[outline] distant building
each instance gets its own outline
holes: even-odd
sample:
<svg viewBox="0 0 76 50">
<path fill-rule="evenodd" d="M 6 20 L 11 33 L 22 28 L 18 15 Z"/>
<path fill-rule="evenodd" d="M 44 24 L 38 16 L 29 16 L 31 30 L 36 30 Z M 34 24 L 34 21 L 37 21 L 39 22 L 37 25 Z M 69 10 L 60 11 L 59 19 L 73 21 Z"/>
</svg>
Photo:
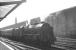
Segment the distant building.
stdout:
<svg viewBox="0 0 76 50">
<path fill-rule="evenodd" d="M 40 23 L 41 21 L 40 17 L 36 17 L 38 18 L 34 18 L 30 20 L 30 24 L 33 25 Z"/>
</svg>

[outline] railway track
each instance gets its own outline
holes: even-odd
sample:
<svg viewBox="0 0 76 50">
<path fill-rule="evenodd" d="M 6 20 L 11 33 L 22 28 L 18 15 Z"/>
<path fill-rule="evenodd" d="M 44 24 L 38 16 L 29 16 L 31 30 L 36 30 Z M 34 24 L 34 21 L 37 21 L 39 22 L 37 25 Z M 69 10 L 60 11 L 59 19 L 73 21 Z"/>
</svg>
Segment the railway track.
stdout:
<svg viewBox="0 0 76 50">
<path fill-rule="evenodd" d="M 57 37 L 57 40 L 53 46 L 52 44 L 53 47 L 60 48 L 68 50 L 76 50 L 76 39 L 66 38 Z"/>
<path fill-rule="evenodd" d="M 14 41 L 8 39 L 2 38 L 0 38 L 1 41 L 5 43 L 11 47 L 15 50 L 41 50 L 41 49 L 30 46 L 22 44 L 22 43 Z"/>
<path fill-rule="evenodd" d="M 46 49 L 48 48 L 39 49 L 39 48 L 26 45 L 20 42 L 14 41 L 4 38 L 0 38 L 0 40 L 4 42 L 11 47 L 15 49 L 13 50 L 67 50 L 63 48 L 59 48 L 60 46 L 55 47 L 57 46 L 55 45 L 53 45 L 53 47 Z"/>
</svg>

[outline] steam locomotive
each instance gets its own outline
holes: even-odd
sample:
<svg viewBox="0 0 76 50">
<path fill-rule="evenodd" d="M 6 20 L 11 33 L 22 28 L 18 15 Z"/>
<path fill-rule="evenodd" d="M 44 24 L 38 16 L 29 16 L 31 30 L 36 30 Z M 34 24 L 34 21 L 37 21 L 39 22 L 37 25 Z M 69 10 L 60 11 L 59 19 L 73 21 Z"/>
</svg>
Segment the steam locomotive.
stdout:
<svg viewBox="0 0 76 50">
<path fill-rule="evenodd" d="M 49 24 L 45 23 L 43 23 L 41 27 L 40 25 L 39 28 L 36 24 L 36 27 L 28 28 L 29 27 L 24 27 L 16 29 L 6 30 L 0 32 L 0 36 L 11 39 L 12 40 L 18 41 L 21 42 L 31 43 L 40 45 L 43 44 L 43 46 L 46 42 L 47 45 L 51 45 L 49 44 L 54 43 L 55 39 L 54 35 L 53 34 L 53 30 L 52 26 L 51 28 Z"/>
</svg>

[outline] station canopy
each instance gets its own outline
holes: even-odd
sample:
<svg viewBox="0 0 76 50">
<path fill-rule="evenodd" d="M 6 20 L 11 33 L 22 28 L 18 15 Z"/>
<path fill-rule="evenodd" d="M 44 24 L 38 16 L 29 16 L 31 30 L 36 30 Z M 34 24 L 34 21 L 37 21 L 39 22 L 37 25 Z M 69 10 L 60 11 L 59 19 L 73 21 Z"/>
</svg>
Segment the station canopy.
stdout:
<svg viewBox="0 0 76 50">
<path fill-rule="evenodd" d="M 24 0 L 0 0 L 0 21 L 1 21 L 8 15 L 16 8 L 22 3 L 26 1 Z"/>
<path fill-rule="evenodd" d="M 0 0 L 0 2 L 7 2 L 18 1 L 22 1 L 20 0 Z"/>
</svg>

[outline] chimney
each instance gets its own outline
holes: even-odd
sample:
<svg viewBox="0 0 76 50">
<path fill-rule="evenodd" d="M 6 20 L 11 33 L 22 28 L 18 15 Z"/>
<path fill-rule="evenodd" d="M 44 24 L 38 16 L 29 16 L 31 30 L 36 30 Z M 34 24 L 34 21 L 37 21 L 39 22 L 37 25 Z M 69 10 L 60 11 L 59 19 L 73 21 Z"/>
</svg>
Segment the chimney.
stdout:
<svg viewBox="0 0 76 50">
<path fill-rule="evenodd" d="M 15 24 L 17 24 L 17 17 L 15 17 Z"/>
</svg>

